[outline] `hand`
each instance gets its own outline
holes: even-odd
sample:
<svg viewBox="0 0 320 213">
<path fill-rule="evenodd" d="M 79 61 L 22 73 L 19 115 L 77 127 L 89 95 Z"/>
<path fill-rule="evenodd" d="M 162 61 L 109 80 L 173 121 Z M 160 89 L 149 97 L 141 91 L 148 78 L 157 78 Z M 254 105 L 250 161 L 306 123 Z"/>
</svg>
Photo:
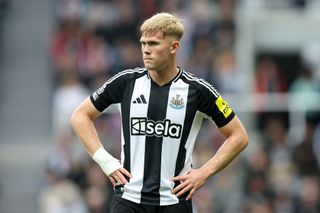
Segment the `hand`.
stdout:
<svg viewBox="0 0 320 213">
<path fill-rule="evenodd" d="M 119 168 L 110 175 L 108 177 L 111 182 L 113 186 L 114 187 L 119 185 L 123 185 L 127 183 L 128 183 L 128 182 L 126 178 L 127 177 L 131 178 L 133 176 L 124 168 Z"/>
<path fill-rule="evenodd" d="M 178 196 L 178 197 L 189 191 L 190 191 L 189 195 L 187 196 L 186 200 L 190 200 L 195 192 L 199 189 L 205 184 L 207 180 L 207 176 L 199 169 L 193 170 L 192 168 L 189 173 L 185 175 L 173 177 L 172 180 L 173 181 L 180 181 L 180 184 L 176 187 L 174 188 L 172 192 Z"/>
</svg>

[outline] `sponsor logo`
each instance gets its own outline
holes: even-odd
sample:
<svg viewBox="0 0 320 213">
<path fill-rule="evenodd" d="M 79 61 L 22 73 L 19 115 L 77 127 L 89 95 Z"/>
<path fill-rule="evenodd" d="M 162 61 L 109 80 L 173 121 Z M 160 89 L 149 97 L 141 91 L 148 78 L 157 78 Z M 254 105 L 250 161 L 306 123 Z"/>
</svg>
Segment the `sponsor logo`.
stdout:
<svg viewBox="0 0 320 213">
<path fill-rule="evenodd" d="M 176 96 L 171 98 L 170 101 L 169 106 L 175 109 L 182 109 L 184 106 L 184 101 L 182 97 L 180 95 L 176 94 Z"/>
<path fill-rule="evenodd" d="M 152 136 L 163 137 L 180 138 L 181 135 L 182 125 L 173 123 L 168 119 L 166 119 L 162 121 L 157 121 L 149 120 L 145 117 L 133 117 L 135 118 L 131 118 L 131 134 L 134 135 L 141 135 Z"/>
<path fill-rule="evenodd" d="M 220 96 L 219 96 L 215 103 L 216 103 L 217 106 L 220 112 L 222 112 L 225 118 L 226 118 L 231 114 L 232 110 L 228 103 Z"/>
</svg>

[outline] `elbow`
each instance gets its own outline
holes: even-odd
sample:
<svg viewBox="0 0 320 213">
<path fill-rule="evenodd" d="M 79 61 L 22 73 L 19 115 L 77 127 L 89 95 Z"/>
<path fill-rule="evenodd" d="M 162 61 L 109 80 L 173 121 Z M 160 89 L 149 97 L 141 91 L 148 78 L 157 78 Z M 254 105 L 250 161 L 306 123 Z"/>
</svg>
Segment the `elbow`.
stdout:
<svg viewBox="0 0 320 213">
<path fill-rule="evenodd" d="M 248 146 L 249 142 L 249 138 L 247 133 L 245 132 L 243 132 L 239 138 L 240 138 L 239 142 L 240 144 L 241 150 L 243 150 Z"/>
<path fill-rule="evenodd" d="M 77 109 L 75 109 L 70 117 L 70 124 L 73 129 L 76 129 L 74 128 L 78 125 L 76 124 L 79 123 L 79 113 Z"/>
</svg>

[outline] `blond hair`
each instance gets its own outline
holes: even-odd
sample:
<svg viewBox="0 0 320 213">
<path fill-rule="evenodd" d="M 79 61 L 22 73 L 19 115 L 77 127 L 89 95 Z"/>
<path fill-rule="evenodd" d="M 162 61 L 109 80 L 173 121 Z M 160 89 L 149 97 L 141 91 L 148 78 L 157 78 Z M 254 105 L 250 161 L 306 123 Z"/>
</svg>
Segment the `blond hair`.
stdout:
<svg viewBox="0 0 320 213">
<path fill-rule="evenodd" d="M 158 13 L 154 15 L 150 18 L 144 21 L 140 28 L 140 31 L 142 35 L 151 34 L 153 34 L 157 32 L 162 32 L 164 37 L 167 36 L 173 36 L 180 40 L 182 37 L 184 32 L 184 28 L 180 20 L 175 16 L 169 13 L 161 12 L 163 13 Z"/>
</svg>

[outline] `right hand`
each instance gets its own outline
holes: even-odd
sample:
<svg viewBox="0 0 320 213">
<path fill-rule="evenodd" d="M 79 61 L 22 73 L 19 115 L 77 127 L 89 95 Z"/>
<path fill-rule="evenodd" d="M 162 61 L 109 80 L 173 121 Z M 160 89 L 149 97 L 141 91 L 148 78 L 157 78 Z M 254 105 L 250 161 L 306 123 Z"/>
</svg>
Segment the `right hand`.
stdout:
<svg viewBox="0 0 320 213">
<path fill-rule="evenodd" d="M 110 175 L 108 177 L 111 182 L 113 186 L 114 187 L 119 185 L 123 185 L 129 182 L 127 180 L 126 176 L 127 177 L 131 178 L 132 176 L 126 169 L 122 167 L 123 168 L 120 168 L 115 171 Z"/>
</svg>

